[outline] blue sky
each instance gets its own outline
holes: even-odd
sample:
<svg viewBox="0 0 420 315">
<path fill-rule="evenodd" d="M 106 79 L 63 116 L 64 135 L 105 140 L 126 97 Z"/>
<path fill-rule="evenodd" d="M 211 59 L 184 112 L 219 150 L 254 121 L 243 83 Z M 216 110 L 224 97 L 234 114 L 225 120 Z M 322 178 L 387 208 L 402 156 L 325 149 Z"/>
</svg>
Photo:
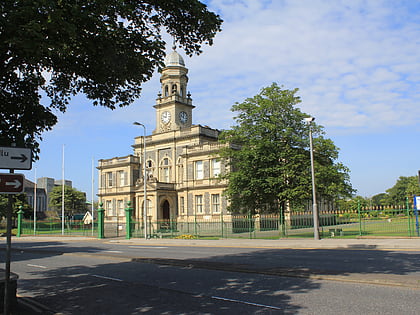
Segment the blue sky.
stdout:
<svg viewBox="0 0 420 315">
<path fill-rule="evenodd" d="M 420 166 L 420 1 L 380 1 L 276 0 L 268 1 L 246 0 L 208 0 L 207 3 L 210 9 L 220 14 L 224 21 L 222 32 L 217 35 L 213 46 L 204 46 L 202 55 L 189 58 L 181 51 L 189 71 L 189 86 L 194 104 L 193 123 L 220 129 L 227 129 L 233 124 L 231 106 L 257 94 L 262 88 L 276 82 L 288 89 L 298 88 L 302 101 L 301 110 L 315 117 L 317 123 L 325 127 L 326 134 L 340 149 L 340 161 L 350 168 L 351 181 L 358 194 L 367 197 L 383 192 L 394 185 L 399 176 L 415 176 Z M 155 112 L 153 106 L 160 88 L 158 73 L 144 85 L 142 97 L 129 107 L 112 111 L 104 108 L 94 107 L 81 95 L 74 98 L 65 114 L 58 113 L 59 121 L 54 130 L 43 135 L 40 160 L 33 164 L 33 170 L 21 172 L 30 180 L 40 177 L 62 178 L 62 149 L 64 144 L 65 160 L 65 178 L 73 181 L 73 186 L 91 196 L 92 158 L 96 167 L 98 160 L 131 154 L 135 136 L 142 135 L 143 129 L 132 125 L 133 120 L 145 123 L 148 135 L 155 127 Z M 97 170 L 95 169 L 94 190 L 97 191 Z M 168 38 L 168 53 L 172 43 Z"/>
</svg>

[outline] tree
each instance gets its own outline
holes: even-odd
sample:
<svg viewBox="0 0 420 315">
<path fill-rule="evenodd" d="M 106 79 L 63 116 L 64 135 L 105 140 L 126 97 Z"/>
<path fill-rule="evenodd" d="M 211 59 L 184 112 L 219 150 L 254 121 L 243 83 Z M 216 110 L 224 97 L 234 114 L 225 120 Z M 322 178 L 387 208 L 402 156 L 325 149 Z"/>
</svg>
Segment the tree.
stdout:
<svg viewBox="0 0 420 315">
<path fill-rule="evenodd" d="M 385 193 L 380 193 L 373 196 L 372 195 L 371 201 L 373 206 L 380 206 L 385 204 L 385 200 L 387 196 L 387 194 Z"/>
<path fill-rule="evenodd" d="M 418 177 L 416 176 L 404 177 L 406 176 L 400 176 L 394 186 L 386 190 L 386 195 L 383 199 L 383 203 L 390 205 L 405 204 L 407 197 L 411 198 L 415 195 L 420 195 L 420 187 L 418 181 Z"/>
<path fill-rule="evenodd" d="M 24 217 L 30 217 L 32 213 L 32 207 L 28 204 L 26 194 L 22 193 L 24 194 L 20 194 L 12 195 L 13 201 L 13 203 L 12 216 L 17 217 L 17 212 L 19 211 L 19 207 L 22 206 L 22 210 L 24 213 Z M 6 210 L 8 206 L 8 195 L 4 194 L 0 194 L 0 217 L 6 217 Z"/>
<path fill-rule="evenodd" d="M 54 111 L 65 112 L 71 97 L 79 93 L 84 93 L 88 99 L 93 100 L 93 105 L 100 105 L 112 109 L 128 105 L 140 96 L 142 83 L 150 79 L 155 69 L 162 65 L 165 46 L 161 33 L 164 28 L 189 55 L 200 53 L 202 43 L 211 44 L 216 33 L 220 31 L 221 20 L 219 16 L 207 10 L 206 6 L 198 0 L 83 0 L 1 0 L 0 8 L 0 144 L 32 148 L 36 160 L 40 151 L 38 140 L 42 140 L 42 133 L 51 129 L 58 121 Z M 46 104 L 45 95 L 49 100 Z"/>
<path fill-rule="evenodd" d="M 65 185 L 64 188 L 64 203 L 65 215 L 71 215 L 79 213 L 82 213 L 86 211 L 86 195 L 82 192 L 69 186 Z M 58 212 L 61 213 L 62 205 L 62 186 L 55 186 L 49 195 L 49 207 Z"/>
<path fill-rule="evenodd" d="M 274 83 L 270 86 L 264 89 L 257 95 L 233 106 L 232 111 L 237 113 L 235 126 L 221 134 L 222 143 L 239 145 L 240 149 L 232 145 L 228 145 L 221 151 L 221 155 L 227 162 L 231 170 L 225 176 L 229 183 L 226 193 L 231 203 L 232 212 L 268 212 L 277 211 L 280 206 L 285 206 L 286 202 L 300 203 L 311 198 L 311 185 L 308 125 L 304 122 L 304 118 L 310 116 L 298 110 L 295 106 L 301 102 L 296 94 L 299 89 L 285 90 Z M 350 195 L 353 191 L 349 182 L 348 169 L 340 163 L 335 162 L 338 156 L 338 149 L 331 140 L 323 138 L 322 126 L 312 124 L 313 132 L 316 137 L 314 141 L 314 155 L 318 194 L 325 199 L 333 199 Z"/>
</svg>

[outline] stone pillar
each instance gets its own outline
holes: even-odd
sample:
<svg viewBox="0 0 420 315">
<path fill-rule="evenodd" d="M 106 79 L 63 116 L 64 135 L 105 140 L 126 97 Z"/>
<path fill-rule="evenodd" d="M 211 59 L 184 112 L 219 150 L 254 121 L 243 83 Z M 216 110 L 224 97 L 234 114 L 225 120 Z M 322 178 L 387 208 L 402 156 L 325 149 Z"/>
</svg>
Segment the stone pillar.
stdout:
<svg viewBox="0 0 420 315">
<path fill-rule="evenodd" d="M 98 215 L 98 237 L 99 239 L 103 239 L 104 237 L 104 214 L 103 203 L 101 202 L 97 211 Z"/>
<path fill-rule="evenodd" d="M 23 213 L 22 206 L 19 206 L 19 211 L 16 213 L 18 214 L 17 221 L 18 221 L 17 224 L 18 225 L 17 228 L 17 235 L 15 236 L 19 237 L 21 236 L 22 228 L 22 218 L 24 211 Z"/>
<path fill-rule="evenodd" d="M 132 223 L 132 213 L 133 209 L 131 206 L 131 201 L 128 201 L 127 204 L 127 208 L 125 209 L 126 219 L 126 239 L 130 239 L 132 235 L 132 231 L 131 227 Z"/>
</svg>

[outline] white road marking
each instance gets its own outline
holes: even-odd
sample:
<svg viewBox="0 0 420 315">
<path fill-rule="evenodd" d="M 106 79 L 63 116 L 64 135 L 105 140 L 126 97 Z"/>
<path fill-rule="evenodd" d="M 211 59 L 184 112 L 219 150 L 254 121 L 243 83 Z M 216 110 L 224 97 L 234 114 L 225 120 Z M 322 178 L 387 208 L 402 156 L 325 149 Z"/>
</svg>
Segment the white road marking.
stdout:
<svg viewBox="0 0 420 315">
<path fill-rule="evenodd" d="M 169 247 L 157 246 L 127 246 L 130 248 L 137 248 L 152 249 L 165 249 Z"/>
<path fill-rule="evenodd" d="M 104 276 L 98 275 L 91 275 L 94 277 L 104 279 L 115 281 L 122 282 L 124 281 L 121 279 Z"/>
<path fill-rule="evenodd" d="M 221 297 L 215 296 L 211 296 L 212 299 L 221 300 L 225 301 L 238 303 L 255 306 L 260 307 L 268 308 L 277 310 L 281 310 L 283 309 L 275 306 L 274 306 L 262 304 L 245 301 L 240 300 L 232 299 Z"/>
<path fill-rule="evenodd" d="M 27 266 L 40 268 L 44 269 L 48 269 L 47 268 L 46 266 L 31 264 L 27 264 Z"/>
<path fill-rule="evenodd" d="M 122 251 L 114 250 L 107 250 L 103 252 L 114 253 L 122 253 Z"/>
</svg>

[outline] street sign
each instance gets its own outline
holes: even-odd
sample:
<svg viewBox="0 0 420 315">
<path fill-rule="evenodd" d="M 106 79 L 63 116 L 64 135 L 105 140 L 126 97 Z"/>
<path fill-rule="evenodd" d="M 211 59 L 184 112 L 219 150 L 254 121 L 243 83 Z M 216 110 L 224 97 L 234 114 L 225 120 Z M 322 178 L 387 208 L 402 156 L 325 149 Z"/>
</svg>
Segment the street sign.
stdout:
<svg viewBox="0 0 420 315">
<path fill-rule="evenodd" d="M 27 148 L 9 147 L 0 147 L 0 169 L 9 169 L 30 170 L 32 167 L 32 154 L 31 149 Z"/>
<path fill-rule="evenodd" d="M 11 194 L 15 194 L 22 193 L 24 189 L 24 175 L 22 174 L 8 173 L 0 173 L 0 193 Z"/>
</svg>

